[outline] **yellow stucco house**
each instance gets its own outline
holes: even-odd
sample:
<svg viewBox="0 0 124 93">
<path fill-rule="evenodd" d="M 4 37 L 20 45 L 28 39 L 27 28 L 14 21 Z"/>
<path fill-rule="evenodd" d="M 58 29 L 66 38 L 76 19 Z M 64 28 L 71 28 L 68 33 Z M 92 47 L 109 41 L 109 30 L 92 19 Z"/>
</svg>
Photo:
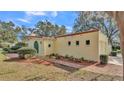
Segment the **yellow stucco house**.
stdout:
<svg viewBox="0 0 124 93">
<path fill-rule="evenodd" d="M 58 54 L 63 56 L 67 55 L 72 56 L 76 58 L 79 58 L 84 57 L 84 59 L 92 61 L 100 61 L 100 56 L 101 54 L 105 54 L 108 55 L 109 53 L 108 39 L 102 32 L 97 29 L 93 29 L 83 32 L 70 34 L 62 35 L 54 37 L 49 37 L 41 36 L 41 37 L 34 35 L 36 34 L 32 34 L 29 36 L 27 36 L 27 39 L 28 47 L 33 48 L 35 48 L 37 51 L 37 55 L 40 56 L 45 56 L 53 53 Z"/>
</svg>

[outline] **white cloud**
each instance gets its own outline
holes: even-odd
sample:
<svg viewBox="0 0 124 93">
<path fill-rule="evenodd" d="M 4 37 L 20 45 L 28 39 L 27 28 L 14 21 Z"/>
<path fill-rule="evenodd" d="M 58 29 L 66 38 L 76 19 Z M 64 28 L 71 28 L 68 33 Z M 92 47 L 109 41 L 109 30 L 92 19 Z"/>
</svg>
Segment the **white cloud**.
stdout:
<svg viewBox="0 0 124 93">
<path fill-rule="evenodd" d="M 67 30 L 67 32 L 70 32 L 68 33 L 72 32 L 72 27 L 68 26 L 66 26 Z"/>
<path fill-rule="evenodd" d="M 58 15 L 57 11 L 53 11 L 55 12 L 51 12 L 51 16 L 54 17 L 56 17 Z"/>
<path fill-rule="evenodd" d="M 46 11 L 29 11 L 25 12 L 27 16 L 50 16 L 55 17 L 59 14 L 58 13 L 57 11 L 46 12 L 48 11 L 44 12 Z"/>
<path fill-rule="evenodd" d="M 27 23 L 30 23 L 31 22 L 34 16 L 48 16 L 46 17 L 50 18 L 50 16 L 52 17 L 56 17 L 58 14 L 58 12 L 56 11 L 49 11 L 51 12 L 45 11 L 47 12 L 43 11 L 26 11 L 25 13 L 25 17 L 24 18 L 20 18 L 16 20 Z"/>
<path fill-rule="evenodd" d="M 27 23 L 30 23 L 30 21 L 26 19 L 22 19 L 20 18 L 16 20 Z"/>
<path fill-rule="evenodd" d="M 25 12 L 27 14 L 25 15 L 32 16 L 34 15 L 35 16 L 42 16 L 46 15 L 46 12 L 40 11 L 29 11 Z"/>
</svg>

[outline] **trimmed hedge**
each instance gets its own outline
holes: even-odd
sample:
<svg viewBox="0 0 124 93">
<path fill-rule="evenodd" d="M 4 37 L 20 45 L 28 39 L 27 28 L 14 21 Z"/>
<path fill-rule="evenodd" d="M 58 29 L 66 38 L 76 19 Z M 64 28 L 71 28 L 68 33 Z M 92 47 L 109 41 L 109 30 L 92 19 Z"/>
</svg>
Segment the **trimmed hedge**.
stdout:
<svg viewBox="0 0 124 93">
<path fill-rule="evenodd" d="M 6 51 L 6 52 L 10 51 L 11 48 L 7 47 L 2 49 L 4 50 L 2 51 Z"/>
<path fill-rule="evenodd" d="M 22 47 L 20 46 L 13 46 L 12 45 L 11 50 L 17 50 Z"/>
<path fill-rule="evenodd" d="M 27 44 L 23 42 L 19 42 L 15 44 L 15 46 L 20 47 L 27 47 Z"/>
<path fill-rule="evenodd" d="M 117 56 L 117 51 L 112 51 L 111 54 L 113 56 Z"/>
<path fill-rule="evenodd" d="M 13 50 L 12 48 L 3 48 L 3 52 L 4 51 L 7 53 L 17 53 L 17 50 Z"/>
<path fill-rule="evenodd" d="M 17 53 L 18 53 L 20 58 L 26 58 L 34 56 L 36 54 L 36 50 L 31 48 L 25 47 L 18 49 Z"/>
<path fill-rule="evenodd" d="M 100 63 L 103 64 L 107 64 L 108 62 L 108 55 L 100 55 Z"/>
</svg>

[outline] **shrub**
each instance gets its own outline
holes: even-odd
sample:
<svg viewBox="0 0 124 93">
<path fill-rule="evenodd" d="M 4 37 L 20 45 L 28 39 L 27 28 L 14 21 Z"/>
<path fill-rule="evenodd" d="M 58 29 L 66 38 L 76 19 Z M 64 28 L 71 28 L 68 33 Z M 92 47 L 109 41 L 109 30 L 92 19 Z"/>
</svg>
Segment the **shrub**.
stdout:
<svg viewBox="0 0 124 93">
<path fill-rule="evenodd" d="M 111 54 L 113 56 L 117 56 L 117 51 L 112 51 Z"/>
<path fill-rule="evenodd" d="M 117 50 L 116 46 L 112 46 L 112 51 L 116 51 Z"/>
<path fill-rule="evenodd" d="M 80 60 L 83 61 L 84 61 L 84 57 L 81 57 Z"/>
<path fill-rule="evenodd" d="M 69 59 L 73 61 L 74 57 L 72 56 L 70 56 Z"/>
<path fill-rule="evenodd" d="M 17 50 L 13 50 L 10 48 L 3 48 L 3 52 L 4 51 L 7 53 L 17 53 Z"/>
<path fill-rule="evenodd" d="M 15 46 L 22 47 L 27 47 L 27 44 L 23 42 L 19 42 L 15 44 Z"/>
<path fill-rule="evenodd" d="M 55 55 L 56 59 L 60 59 L 61 58 L 60 55 L 56 54 Z"/>
<path fill-rule="evenodd" d="M 18 49 L 18 53 L 20 58 L 26 58 L 28 57 L 26 56 L 31 57 L 36 54 L 36 50 L 31 48 L 25 47 Z"/>
<path fill-rule="evenodd" d="M 28 46 L 26 45 L 28 44 L 21 42 L 19 42 L 14 45 L 16 46 L 12 46 L 11 49 L 12 50 L 18 50 L 20 48 Z"/>
<path fill-rule="evenodd" d="M 10 50 L 10 48 L 8 47 L 4 48 L 3 47 L 3 51 L 9 52 Z"/>
<path fill-rule="evenodd" d="M 48 57 L 53 58 L 55 58 L 55 54 L 53 53 L 49 55 L 48 56 Z"/>
<path fill-rule="evenodd" d="M 48 56 L 53 56 L 57 55 L 53 53 Z"/>
<path fill-rule="evenodd" d="M 100 55 L 100 63 L 103 64 L 107 64 L 108 62 L 108 55 Z"/>
<path fill-rule="evenodd" d="M 65 55 L 65 58 L 69 58 L 69 56 L 67 55 Z"/>
<path fill-rule="evenodd" d="M 13 46 L 12 45 L 11 50 L 17 50 L 22 47 L 19 46 Z"/>
</svg>

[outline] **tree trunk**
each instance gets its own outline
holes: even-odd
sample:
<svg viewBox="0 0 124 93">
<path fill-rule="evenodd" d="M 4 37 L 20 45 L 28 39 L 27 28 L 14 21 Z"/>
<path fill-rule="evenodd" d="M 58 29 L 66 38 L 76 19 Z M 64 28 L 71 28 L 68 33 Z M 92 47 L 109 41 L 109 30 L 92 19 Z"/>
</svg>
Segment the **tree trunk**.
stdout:
<svg viewBox="0 0 124 93">
<path fill-rule="evenodd" d="M 119 12 L 117 15 L 118 19 L 117 17 L 117 22 L 120 32 L 120 37 L 121 47 L 123 59 L 123 63 L 124 61 L 124 12 Z"/>
<path fill-rule="evenodd" d="M 121 49 L 123 60 L 123 81 L 124 79 L 124 11 L 107 11 L 108 14 L 114 18 L 117 22 L 118 28 L 119 26 L 120 33 L 120 37 Z"/>
</svg>

